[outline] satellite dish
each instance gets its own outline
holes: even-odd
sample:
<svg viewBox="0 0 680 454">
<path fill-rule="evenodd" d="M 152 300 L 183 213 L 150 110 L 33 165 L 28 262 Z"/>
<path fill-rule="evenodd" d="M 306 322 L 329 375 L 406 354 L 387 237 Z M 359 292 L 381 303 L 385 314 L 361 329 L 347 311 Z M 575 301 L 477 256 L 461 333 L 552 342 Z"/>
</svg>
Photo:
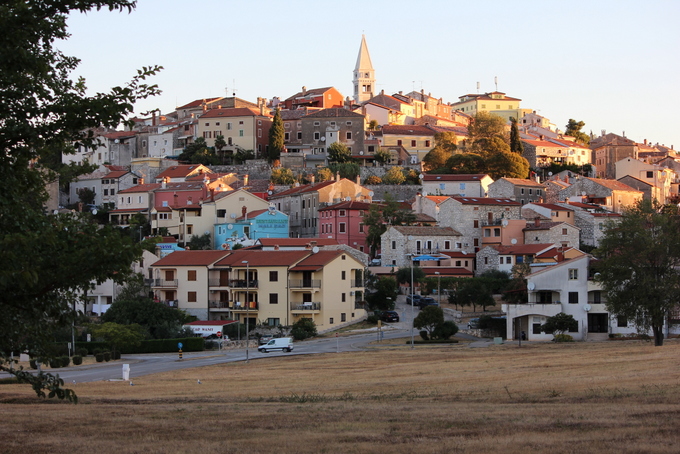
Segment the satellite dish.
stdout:
<svg viewBox="0 0 680 454">
<path fill-rule="evenodd" d="M 273 191 L 269 190 L 267 192 L 268 195 L 272 195 L 273 193 Z"/>
<path fill-rule="evenodd" d="M 529 282 L 527 286 L 528 290 L 533 291 L 535 288 L 535 283 L 533 282 Z"/>
<path fill-rule="evenodd" d="M 507 219 L 503 219 L 501 222 L 502 226 L 507 226 L 508 224 L 509 223 Z"/>
<path fill-rule="evenodd" d="M 236 219 L 236 215 L 235 213 L 231 213 L 230 216 L 231 219 Z"/>
<path fill-rule="evenodd" d="M 589 312 L 592 308 L 591 305 L 587 304 L 583 306 L 583 308 L 585 312 Z"/>
<path fill-rule="evenodd" d="M 225 250 L 229 249 L 229 245 L 226 243 L 224 243 L 221 245 L 221 249 Z"/>
<path fill-rule="evenodd" d="M 91 212 L 93 215 L 97 215 L 98 211 L 96 208 L 94 209 L 92 209 Z"/>
<path fill-rule="evenodd" d="M 233 226 L 232 224 L 228 224 L 227 227 L 227 229 L 231 230 L 232 228 L 233 230 Z"/>
<path fill-rule="evenodd" d="M 323 142 L 325 142 L 326 139 L 325 136 L 323 136 L 319 139 Z"/>
<path fill-rule="evenodd" d="M 425 176 L 421 173 L 420 175 L 419 173 L 419 179 L 421 179 L 421 181 L 424 177 Z"/>
<path fill-rule="evenodd" d="M 364 152 L 363 151 L 359 151 L 359 155 L 364 155 Z"/>
<path fill-rule="evenodd" d="M 511 244 L 517 244 L 517 239 L 513 238 L 511 240 Z"/>
<path fill-rule="evenodd" d="M 552 176 L 554 174 L 552 172 L 548 172 L 548 176 Z"/>
<path fill-rule="evenodd" d="M 117 144 L 121 141 L 119 139 L 115 139 L 114 142 L 115 143 Z"/>
<path fill-rule="evenodd" d="M 319 248 L 318 246 L 314 246 L 312 249 L 312 253 L 315 254 L 319 252 Z"/>
<path fill-rule="evenodd" d="M 210 233 L 210 231 L 206 231 L 205 230 L 204 235 L 209 235 Z"/>
<path fill-rule="evenodd" d="M 371 196 L 371 199 L 374 195 L 374 192 L 372 191 L 371 190 L 368 194 L 370 198 Z"/>
<path fill-rule="evenodd" d="M 54 211 L 53 209 L 53 214 L 56 215 L 60 212 L 56 209 Z"/>
<path fill-rule="evenodd" d="M 584 191 L 582 191 L 581 195 L 584 196 L 586 196 L 586 192 Z"/>
<path fill-rule="evenodd" d="M 344 199 L 349 202 L 350 200 L 351 202 L 351 197 L 348 196 Z"/>
</svg>

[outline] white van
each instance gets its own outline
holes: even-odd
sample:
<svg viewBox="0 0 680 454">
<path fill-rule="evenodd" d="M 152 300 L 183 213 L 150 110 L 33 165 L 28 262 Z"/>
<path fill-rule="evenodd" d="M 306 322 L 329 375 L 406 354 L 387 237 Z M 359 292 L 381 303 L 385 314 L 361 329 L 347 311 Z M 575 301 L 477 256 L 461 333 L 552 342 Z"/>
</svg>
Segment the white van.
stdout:
<svg viewBox="0 0 680 454">
<path fill-rule="evenodd" d="M 279 350 L 288 352 L 292 351 L 294 347 L 292 342 L 292 338 L 276 338 L 271 340 L 267 343 L 259 346 L 258 351 L 265 353 L 272 351 Z"/>
</svg>

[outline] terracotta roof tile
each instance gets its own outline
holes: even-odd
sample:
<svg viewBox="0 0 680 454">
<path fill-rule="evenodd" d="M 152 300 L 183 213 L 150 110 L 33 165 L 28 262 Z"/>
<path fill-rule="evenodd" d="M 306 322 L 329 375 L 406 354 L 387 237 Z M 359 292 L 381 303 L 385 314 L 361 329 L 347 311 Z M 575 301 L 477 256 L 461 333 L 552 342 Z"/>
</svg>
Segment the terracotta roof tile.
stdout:
<svg viewBox="0 0 680 454">
<path fill-rule="evenodd" d="M 184 251 L 175 251 L 155 262 L 152 266 L 158 267 L 175 266 L 208 266 L 219 260 L 230 253 L 230 251 L 214 250 L 199 250 L 195 251 L 189 250 Z"/>
</svg>

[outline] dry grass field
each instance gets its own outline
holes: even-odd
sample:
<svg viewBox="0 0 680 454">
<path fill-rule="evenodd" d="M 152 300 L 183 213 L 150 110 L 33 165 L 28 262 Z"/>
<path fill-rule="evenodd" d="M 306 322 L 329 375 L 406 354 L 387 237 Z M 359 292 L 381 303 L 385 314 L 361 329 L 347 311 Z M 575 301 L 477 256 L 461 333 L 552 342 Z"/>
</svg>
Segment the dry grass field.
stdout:
<svg viewBox="0 0 680 454">
<path fill-rule="evenodd" d="M 461 344 L 445 346 L 418 346 L 413 350 L 398 343 L 362 352 L 274 358 L 180 371 L 134 379 L 134 387 L 123 381 L 76 384 L 80 405 L 37 400 L 27 386 L 0 385 L 0 452 L 61 453 L 413 453 L 670 453 L 680 452 L 680 340 L 670 340 L 661 349 L 640 341 L 558 344 L 501 345 L 478 349 Z"/>
</svg>

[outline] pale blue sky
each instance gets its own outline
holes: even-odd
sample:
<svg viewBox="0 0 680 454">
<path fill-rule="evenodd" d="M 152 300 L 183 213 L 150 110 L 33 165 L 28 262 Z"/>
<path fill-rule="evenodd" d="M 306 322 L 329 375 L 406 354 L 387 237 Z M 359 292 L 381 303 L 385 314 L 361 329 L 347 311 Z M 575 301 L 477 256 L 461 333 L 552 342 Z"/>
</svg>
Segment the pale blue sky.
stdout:
<svg viewBox="0 0 680 454">
<path fill-rule="evenodd" d="M 403 1 L 247 0 L 139 0 L 137 9 L 130 14 L 104 11 L 69 18 L 71 38 L 57 47 L 83 61 L 75 74 L 84 76 L 91 91 L 105 91 L 130 79 L 139 67 L 158 64 L 166 69 L 154 79 L 164 94 L 138 104 L 138 112 L 158 108 L 164 113 L 196 99 L 224 95 L 236 88 L 236 96 L 255 102 L 257 97 L 288 97 L 301 89 L 334 86 L 345 96 L 352 95 L 352 75 L 363 32 L 366 36 L 377 78 L 377 89 L 390 93 L 419 89 L 453 103 L 463 94 L 477 92 L 477 82 L 481 83 L 481 92 L 494 91 L 494 76 L 498 77 L 498 90 L 522 100 L 521 107 L 534 109 L 563 129 L 569 118 L 585 121 L 585 132 L 615 132 L 641 142 L 646 139 L 680 149 L 679 109 L 680 105 L 680 1 L 676 0 L 469 1 Z"/>
</svg>

